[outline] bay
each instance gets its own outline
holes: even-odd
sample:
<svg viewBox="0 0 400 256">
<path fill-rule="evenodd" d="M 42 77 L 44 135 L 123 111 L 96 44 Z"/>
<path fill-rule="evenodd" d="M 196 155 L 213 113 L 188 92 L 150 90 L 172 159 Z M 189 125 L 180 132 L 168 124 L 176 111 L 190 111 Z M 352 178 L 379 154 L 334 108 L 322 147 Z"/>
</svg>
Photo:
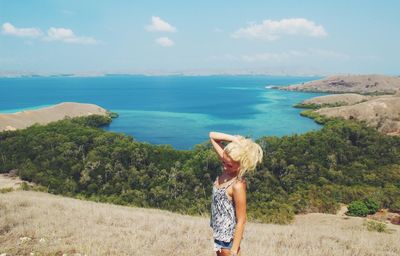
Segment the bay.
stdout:
<svg viewBox="0 0 400 256">
<path fill-rule="evenodd" d="M 265 76 L 155 76 L 110 75 L 99 77 L 70 77 L 66 76 L 40 77 L 0 78 L 0 113 L 11 113 L 23 110 L 36 109 L 67 101 L 96 104 L 111 111 L 119 113 L 119 117 L 113 120 L 111 124 L 103 129 L 116 132 L 122 132 L 133 136 L 135 140 L 155 144 L 169 144 L 178 149 L 191 149 L 197 144 L 207 141 L 209 132 L 216 131 L 242 135 L 256 139 L 263 136 L 283 136 L 320 129 L 320 125 L 309 119 L 300 116 L 301 109 L 293 108 L 293 105 L 306 99 L 326 94 L 283 91 L 269 88 L 271 86 L 281 86 L 315 80 L 321 77 Z"/>
</svg>

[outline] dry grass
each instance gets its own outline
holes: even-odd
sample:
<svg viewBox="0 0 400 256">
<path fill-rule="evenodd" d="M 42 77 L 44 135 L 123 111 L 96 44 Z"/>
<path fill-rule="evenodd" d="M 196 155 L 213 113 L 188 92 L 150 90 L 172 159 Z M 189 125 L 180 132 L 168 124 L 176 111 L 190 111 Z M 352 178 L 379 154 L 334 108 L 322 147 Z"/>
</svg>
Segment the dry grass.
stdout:
<svg viewBox="0 0 400 256">
<path fill-rule="evenodd" d="M 32 191 L 14 191 L 0 195 L 0 252 L 12 255 L 42 255 L 86 255 L 213 255 L 211 233 L 208 217 L 196 217 L 181 215 L 160 210 L 136 208 L 85 201 Z M 291 255 L 295 256 L 328 255 L 400 255 L 400 227 L 387 223 L 391 233 L 370 232 L 362 225 L 364 218 L 347 217 L 325 214 L 297 215 L 295 222 L 290 225 L 282 225 L 247 223 L 242 248 L 242 255 Z"/>
<path fill-rule="evenodd" d="M 18 189 L 23 181 L 16 176 L 14 176 L 7 174 L 0 174 L 0 189 Z M 32 184 L 31 182 L 30 184 Z"/>
</svg>

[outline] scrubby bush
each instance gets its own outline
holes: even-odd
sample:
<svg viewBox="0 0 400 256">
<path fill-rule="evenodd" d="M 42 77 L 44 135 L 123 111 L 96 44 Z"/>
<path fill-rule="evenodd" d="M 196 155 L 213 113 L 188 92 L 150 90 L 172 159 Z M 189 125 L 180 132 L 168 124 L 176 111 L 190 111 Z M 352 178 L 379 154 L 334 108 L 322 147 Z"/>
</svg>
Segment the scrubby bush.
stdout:
<svg viewBox="0 0 400 256">
<path fill-rule="evenodd" d="M 27 182 L 22 182 L 20 186 L 22 190 L 26 190 L 25 191 L 32 189 L 31 188 Z"/>
<path fill-rule="evenodd" d="M 379 206 L 373 199 L 369 198 L 365 198 L 364 200 L 357 200 L 352 202 L 348 207 L 348 215 L 355 216 L 366 216 L 369 214 L 373 214 L 377 212 L 379 208 Z"/>
<path fill-rule="evenodd" d="M 290 224 L 294 217 L 294 211 L 293 206 L 283 203 L 275 201 L 266 202 L 255 205 L 249 204 L 249 212 L 248 216 L 249 220 L 257 222 L 273 223 L 280 224 Z"/>
<path fill-rule="evenodd" d="M 348 210 L 347 215 L 353 216 L 357 216 L 364 217 L 368 215 L 369 211 L 369 210 L 363 201 L 359 200 L 353 202 L 348 206 Z"/>
<path fill-rule="evenodd" d="M 389 209 L 390 210 L 394 212 L 400 213 L 400 198 L 397 199 L 397 200 L 393 202 L 393 203 Z"/>
<path fill-rule="evenodd" d="M 7 187 L 9 188 L 1 188 L 0 190 L 0 194 L 5 193 L 11 192 L 15 190 L 11 187 Z"/>
<path fill-rule="evenodd" d="M 373 214 L 377 212 L 379 208 L 378 202 L 377 204 L 373 199 L 367 198 L 363 201 L 364 203 L 368 209 L 368 214 Z"/>
<path fill-rule="evenodd" d="M 389 229 L 388 231 L 386 223 L 370 220 L 372 221 L 369 221 L 365 220 L 363 223 L 364 226 L 366 226 L 368 231 L 373 231 L 380 232 L 389 233 Z"/>
</svg>

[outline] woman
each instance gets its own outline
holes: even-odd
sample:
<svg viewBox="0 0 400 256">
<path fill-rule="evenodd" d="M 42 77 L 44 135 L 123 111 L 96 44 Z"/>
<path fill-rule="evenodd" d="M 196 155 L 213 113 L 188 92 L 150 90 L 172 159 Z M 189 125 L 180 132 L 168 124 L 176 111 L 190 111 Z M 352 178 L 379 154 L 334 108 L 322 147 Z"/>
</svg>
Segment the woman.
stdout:
<svg viewBox="0 0 400 256">
<path fill-rule="evenodd" d="M 213 186 L 211 210 L 210 226 L 213 230 L 214 246 L 214 251 L 216 251 L 218 256 L 234 256 L 239 255 L 240 249 L 240 243 L 243 237 L 244 230 L 246 219 L 246 182 L 243 177 L 246 172 L 254 170 L 259 162 L 261 163 L 263 155 L 262 148 L 252 140 L 239 135 L 235 136 L 218 132 L 210 132 L 209 135 L 211 142 L 216 152 L 223 164 L 223 171 L 221 175 L 216 178 Z M 222 140 L 230 142 L 225 148 L 222 144 Z"/>
</svg>

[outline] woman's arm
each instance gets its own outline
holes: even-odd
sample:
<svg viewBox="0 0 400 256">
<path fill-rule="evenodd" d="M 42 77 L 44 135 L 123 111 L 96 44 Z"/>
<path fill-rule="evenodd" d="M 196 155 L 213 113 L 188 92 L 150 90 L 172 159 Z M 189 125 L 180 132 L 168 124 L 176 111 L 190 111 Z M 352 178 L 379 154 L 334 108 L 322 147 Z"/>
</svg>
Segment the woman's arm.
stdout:
<svg viewBox="0 0 400 256">
<path fill-rule="evenodd" d="M 231 252 L 237 253 L 239 248 L 242 237 L 243 237 L 244 229 L 246 221 L 246 182 L 244 181 L 240 181 L 242 182 L 237 182 L 233 187 L 233 199 L 235 203 L 236 219 L 237 220 Z"/>
<path fill-rule="evenodd" d="M 227 134 L 218 132 L 213 132 L 213 131 L 209 133 L 209 136 L 212 144 L 216 152 L 221 159 L 223 158 L 223 145 L 220 143 L 223 141 L 233 141 L 237 139 L 237 137 L 232 135 Z"/>
</svg>

